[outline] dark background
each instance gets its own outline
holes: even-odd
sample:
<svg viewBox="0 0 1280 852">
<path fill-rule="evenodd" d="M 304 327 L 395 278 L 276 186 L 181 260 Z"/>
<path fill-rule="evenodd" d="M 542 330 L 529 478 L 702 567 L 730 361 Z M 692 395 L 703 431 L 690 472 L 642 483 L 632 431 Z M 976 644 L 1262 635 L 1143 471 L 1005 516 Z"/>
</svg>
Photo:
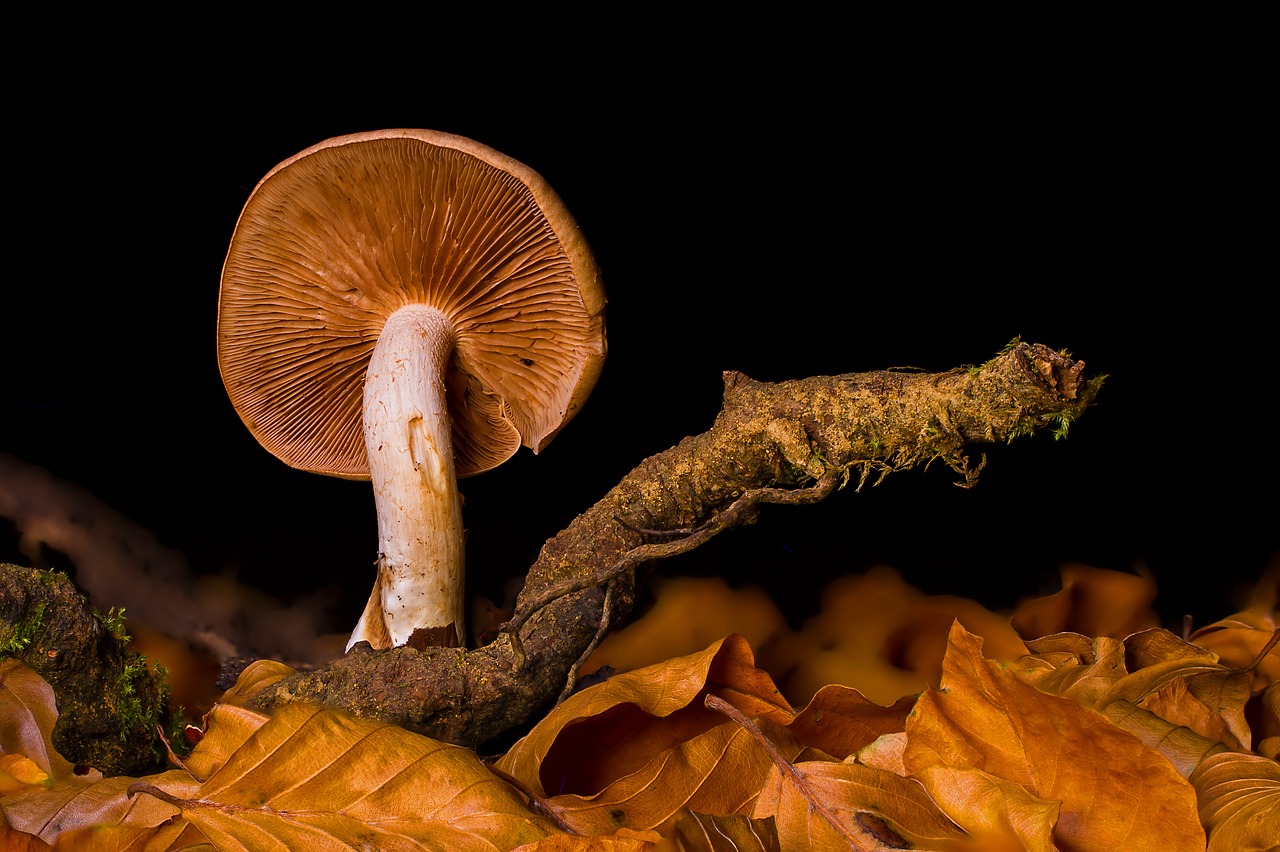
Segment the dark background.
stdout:
<svg viewBox="0 0 1280 852">
<path fill-rule="evenodd" d="M 1045 436 L 993 448 L 978 488 L 965 492 L 942 467 L 896 474 L 876 489 L 841 492 L 819 507 L 767 507 L 756 527 L 731 531 L 659 569 L 762 584 L 796 624 L 817 609 L 824 581 L 884 563 L 927 592 L 966 595 L 996 608 L 1056 588 L 1058 568 L 1068 561 L 1155 574 L 1161 614 L 1172 626 L 1187 612 L 1200 624 L 1228 614 L 1280 546 L 1275 517 L 1274 263 L 1257 266 L 1262 246 L 1275 240 L 1256 212 L 1265 157 L 1248 56 L 1116 43 L 939 52 L 906 38 L 871 62 L 853 45 L 804 49 L 789 58 L 752 50 L 677 67 L 653 53 L 548 70 L 531 57 L 516 90 L 447 73 L 381 76 L 323 66 L 195 70 L 172 62 L 88 63 L 77 57 L 73 85 L 42 81 L 17 93 L 11 107 L 0 450 L 84 487 L 185 555 L 196 572 L 228 572 L 286 599 L 337 582 L 345 592 L 334 629 L 350 629 L 370 589 L 376 535 L 370 486 L 293 471 L 259 448 L 230 407 L 217 372 L 214 337 L 220 268 L 239 211 L 256 182 L 279 161 L 329 136 L 392 126 L 426 127 L 473 137 L 536 168 L 564 198 L 597 254 L 608 295 L 609 361 L 586 408 L 539 457 L 523 450 L 502 468 L 463 482 L 470 579 L 476 591 L 500 599 L 504 579 L 522 574 L 540 546 L 644 458 L 708 428 L 718 408 L 723 369 L 769 381 L 907 365 L 933 371 L 986 360 L 1015 336 L 1069 350 L 1108 380 L 1099 401 L 1060 442 Z M 0 518 L 0 559 L 20 560 L 13 528 Z"/>
</svg>

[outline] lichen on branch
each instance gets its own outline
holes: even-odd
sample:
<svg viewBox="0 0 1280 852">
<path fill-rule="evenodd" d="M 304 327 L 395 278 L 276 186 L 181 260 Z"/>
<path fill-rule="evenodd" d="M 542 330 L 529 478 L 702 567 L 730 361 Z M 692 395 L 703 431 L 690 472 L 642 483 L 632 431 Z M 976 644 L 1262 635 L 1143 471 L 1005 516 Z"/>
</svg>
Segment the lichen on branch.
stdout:
<svg viewBox="0 0 1280 852">
<path fill-rule="evenodd" d="M 513 617 L 492 643 L 474 650 L 404 647 L 375 652 L 363 643 L 325 668 L 284 678 L 261 691 L 253 702 L 262 711 L 293 700 L 317 703 L 395 722 L 442 740 L 478 745 L 532 718 L 572 684 L 578 664 L 610 628 L 629 612 L 637 599 L 636 568 L 698 546 L 723 529 L 752 521 L 758 504 L 816 502 L 848 482 L 877 482 L 890 472 L 940 460 L 958 473 L 961 485 L 973 486 L 986 459 L 973 463 L 965 449 L 971 445 L 1007 441 L 1049 427 L 1057 436 L 1092 403 L 1103 378 L 1084 379 L 1084 363 L 1046 346 L 1015 341 L 987 363 L 940 373 L 888 370 L 762 384 L 734 371 L 725 374 L 724 405 L 710 429 L 642 462 L 600 500 L 544 545 L 529 573 Z"/>
</svg>

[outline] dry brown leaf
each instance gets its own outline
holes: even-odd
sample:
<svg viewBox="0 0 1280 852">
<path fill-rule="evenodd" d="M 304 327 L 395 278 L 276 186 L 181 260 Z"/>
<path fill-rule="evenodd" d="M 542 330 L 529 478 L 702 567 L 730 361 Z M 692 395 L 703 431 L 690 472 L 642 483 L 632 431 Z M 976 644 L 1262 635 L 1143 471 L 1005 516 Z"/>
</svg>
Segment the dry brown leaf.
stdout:
<svg viewBox="0 0 1280 852">
<path fill-rule="evenodd" d="M 1152 607 L 1156 594 L 1156 584 L 1150 574 L 1137 575 L 1079 564 L 1069 564 L 1060 568 L 1063 589 L 1056 594 L 1023 601 L 1015 610 L 1011 620 L 1019 635 L 1028 640 L 1065 632 L 1072 632 L 1088 636 L 1120 638 L 1159 624 L 1158 615 Z"/>
<path fill-rule="evenodd" d="M 687 809 L 683 809 L 663 832 L 670 835 L 674 848 L 682 852 L 782 852 L 773 818 L 753 819 L 744 815 L 713 815 L 696 813 Z"/>
<path fill-rule="evenodd" d="M 1242 670 L 1252 667 L 1252 691 L 1257 692 L 1280 679 L 1280 644 L 1273 645 L 1265 657 L 1258 659 L 1278 629 L 1275 612 L 1246 610 L 1197 630 L 1191 634 L 1191 641 L 1214 652 L 1226 666 Z"/>
<path fill-rule="evenodd" d="M 181 762 L 195 779 L 202 782 L 208 779 L 268 720 L 269 716 L 232 704 L 216 704 L 205 719 L 205 732 L 196 748 Z"/>
<path fill-rule="evenodd" d="M 51 781 L 49 774 L 33 761 L 21 754 L 0 754 L 0 796 L 8 796 L 32 787 L 40 787 Z"/>
<path fill-rule="evenodd" d="M 1188 728 L 1168 721 L 1145 709 L 1124 700 L 1117 700 L 1109 704 L 1099 712 L 1118 727 L 1133 734 L 1138 740 L 1164 756 L 1181 776 L 1186 778 L 1207 755 L 1226 750 L 1226 746 L 1217 741 L 1205 737 Z"/>
<path fill-rule="evenodd" d="M 253 849 L 265 833 L 297 848 L 321 848 L 330 845 L 369 843 L 384 849 L 406 848 L 483 849 L 509 847 L 536 840 L 555 832 L 551 823 L 531 813 L 513 789 L 496 778 L 470 750 L 430 740 L 389 724 L 291 703 L 281 708 L 231 754 L 201 786 L 196 797 L 179 802 L 184 818 L 216 844 L 240 842 Z M 220 731 L 214 726 L 197 749 Z"/>
<path fill-rule="evenodd" d="M 1273 760 L 1254 755 L 1226 752 L 1207 757 L 1192 774 L 1190 779 L 1199 796 L 1199 813 L 1208 833 L 1208 852 L 1266 852 L 1280 846 L 1280 766 Z"/>
<path fill-rule="evenodd" d="M 572 829 L 589 834 L 609 834 L 624 826 L 640 831 L 662 825 L 683 807 L 705 813 L 732 814 L 748 809 L 771 765 L 770 758 L 748 733 L 703 706 L 702 695 L 712 692 L 767 727 L 772 740 L 793 758 L 803 747 L 783 727 L 795 717 L 766 673 L 754 667 L 752 652 L 743 638 L 733 634 L 700 653 L 619 675 L 568 698 L 498 760 L 497 767 L 546 799 L 544 804 Z"/>
<path fill-rule="evenodd" d="M 1068 698 L 1103 713 L 1113 702 L 1143 706 L 1174 723 L 1229 746 L 1248 748 L 1250 734 L 1244 711 L 1250 698 L 1248 675 L 1224 667 L 1212 651 L 1184 641 L 1165 629 L 1145 630 L 1121 641 L 1107 637 L 1093 639 L 1076 634 L 1057 634 L 1026 642 L 1031 653 L 1017 661 L 1016 676 L 1044 692 Z M 1135 733 L 1151 727 L 1144 722 L 1136 722 Z M 1173 697 L 1186 697 L 1176 705 Z"/>
<path fill-rule="evenodd" d="M 1092 638 L 1073 633 L 1062 633 L 1027 641 L 1027 647 L 1031 652 L 1018 660 L 1015 669 L 1020 679 L 1049 694 L 1071 699 L 1084 706 L 1099 707 L 1119 681 L 1127 675 L 1123 641 L 1107 637 Z"/>
<path fill-rule="evenodd" d="M 618 834 L 606 836 L 580 836 L 560 834 L 517 847 L 511 852 L 676 852 L 677 847 L 665 841 L 656 832 L 632 832 L 623 828 Z"/>
<path fill-rule="evenodd" d="M 282 679 L 296 673 L 295 669 L 281 662 L 270 660 L 257 660 L 249 665 L 241 672 L 234 685 L 219 698 L 219 704 L 245 706 L 261 690 Z"/>
<path fill-rule="evenodd" d="M 53 835 L 77 827 L 99 826 L 98 830 L 69 835 L 66 842 L 82 849 L 117 848 L 176 849 L 207 842 L 219 848 L 272 849 L 346 849 L 366 845 L 381 849 L 507 849 L 557 833 L 553 824 L 529 811 L 521 795 L 491 773 L 471 751 L 416 735 L 396 726 L 293 703 L 267 719 L 234 707 L 215 710 L 215 721 L 193 753 L 192 765 L 211 773 L 202 781 L 179 769 L 143 779 L 112 778 L 83 789 L 75 800 L 59 804 L 56 813 L 76 816 L 74 825 L 64 819 Z M 96 807 L 86 807 L 83 798 L 96 791 L 102 802 Z"/>
<path fill-rule="evenodd" d="M 819 690 L 787 728 L 806 746 L 819 749 L 840 760 L 873 742 L 883 734 L 905 731 L 905 722 L 914 704 L 914 698 L 899 699 L 892 707 L 882 707 L 863 696 L 858 690 L 841 685 L 831 685 Z"/>
<path fill-rule="evenodd" d="M 906 745 L 906 735 L 904 731 L 896 733 L 883 735 L 856 753 L 854 758 L 858 763 L 891 772 L 906 778 L 908 773 L 903 762 L 903 755 Z"/>
<path fill-rule="evenodd" d="M 74 776 L 74 766 L 57 753 L 51 742 L 52 732 L 58 716 L 53 689 L 43 678 L 18 661 L 10 659 L 0 662 L 0 753 L 25 757 L 32 761 L 53 780 Z M 89 780 L 97 780 L 101 775 L 95 771 Z"/>
<path fill-rule="evenodd" d="M 1213 742 L 1220 742 L 1232 750 L 1248 751 L 1250 747 L 1248 726 L 1244 719 L 1244 706 L 1248 699 L 1248 677 L 1240 673 L 1228 673 L 1221 678 L 1221 686 L 1212 707 L 1190 690 L 1185 680 L 1177 679 L 1167 684 L 1158 692 L 1145 698 L 1139 706 L 1174 725 L 1182 726 Z"/>
<path fill-rule="evenodd" d="M 763 787 L 751 816 L 759 819 L 773 816 L 783 850 L 802 849 L 959 848 L 968 835 L 946 818 L 917 781 L 853 762 L 807 761 L 794 765 L 795 777 L 774 767 Z"/>
<path fill-rule="evenodd" d="M 0 848 L 8 852 L 48 852 L 52 849 L 51 845 L 35 835 L 13 829 L 8 826 L 1 812 L 0 814 Z"/>
<path fill-rule="evenodd" d="M 1052 835 L 1060 809 L 1060 803 L 1037 798 L 1018 784 L 978 770 L 935 765 L 924 769 L 917 778 L 941 811 L 973 838 L 975 847 L 990 852 L 1005 850 L 1010 852 L 1054 852 Z"/>
<path fill-rule="evenodd" d="M 782 637 L 790 632 L 784 616 L 774 601 L 758 587 L 732 589 L 723 578 L 655 577 L 650 586 L 656 601 L 643 617 L 610 634 L 582 667 L 583 672 L 593 672 L 606 665 L 621 673 L 698 652 L 727 635 L 739 633 L 760 656 L 779 649 Z M 778 665 L 790 668 L 790 661 Z"/>
<path fill-rule="evenodd" d="M 59 841 L 63 833 L 75 829 L 114 824 L 123 821 L 147 829 L 153 829 L 178 813 L 178 809 L 170 804 L 147 797 L 129 797 L 128 789 L 136 780 L 122 775 L 91 781 L 73 777 L 59 780 L 46 788 L 4 797 L 0 804 L 12 827 L 34 834 L 51 843 Z M 183 770 L 171 770 L 148 779 L 169 788 L 193 795 L 198 786 Z"/>
<path fill-rule="evenodd" d="M 1026 648 L 1005 617 L 994 613 L 972 600 L 951 596 L 930 596 L 907 584 L 895 570 L 881 567 L 832 581 L 823 592 L 822 609 L 793 640 L 798 647 L 790 656 L 798 661 L 795 669 L 778 680 L 785 694 L 794 702 L 802 705 L 829 683 L 853 686 L 875 703 L 890 705 L 903 696 L 915 695 L 929 685 L 937 683 L 948 630 L 957 619 L 987 641 L 991 656 L 1010 662 L 1025 653 Z"/>
<path fill-rule="evenodd" d="M 1253 725 L 1256 730 L 1256 739 L 1260 741 L 1280 738 L 1280 681 L 1269 685 L 1258 698 L 1254 706 Z"/>
<path fill-rule="evenodd" d="M 1042 692 L 982 657 L 980 640 L 957 624 L 953 629 L 944 664 L 943 689 L 922 694 L 908 723 L 904 765 L 913 776 L 935 766 L 980 770 L 1016 783 L 1041 800 L 1062 802 L 1054 841 L 1067 848 L 1143 848 L 1177 850 L 1203 848 L 1204 836 L 1197 816 L 1193 790 L 1166 759 L 1096 713 L 1072 701 Z"/>
</svg>

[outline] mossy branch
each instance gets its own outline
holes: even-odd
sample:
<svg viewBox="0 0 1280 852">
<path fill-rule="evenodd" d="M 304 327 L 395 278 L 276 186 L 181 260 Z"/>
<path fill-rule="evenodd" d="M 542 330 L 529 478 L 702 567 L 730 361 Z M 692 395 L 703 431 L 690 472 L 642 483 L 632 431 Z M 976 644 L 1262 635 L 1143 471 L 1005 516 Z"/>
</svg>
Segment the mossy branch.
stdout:
<svg viewBox="0 0 1280 852">
<path fill-rule="evenodd" d="M 722 530 L 752 520 L 760 502 L 816 502 L 847 482 L 877 482 L 890 472 L 940 460 L 958 473 L 961 485 L 973 486 L 986 458 L 972 463 L 964 448 L 974 444 L 1004 442 L 1048 427 L 1060 431 L 1091 404 L 1103 379 L 1083 379 L 1084 363 L 1043 345 L 1015 342 L 984 365 L 934 374 L 895 370 L 805 379 L 771 384 L 754 381 L 739 373 L 726 373 L 723 406 L 711 429 L 641 463 L 599 501 L 543 546 L 518 600 L 515 614 L 492 643 L 474 650 L 404 647 L 375 652 L 363 643 L 325 668 L 288 677 L 259 692 L 253 704 L 264 711 L 291 700 L 317 703 L 399 723 L 441 740 L 480 744 L 526 721 L 553 702 L 572 683 L 584 655 L 635 605 L 637 567 L 697 547 Z"/>
<path fill-rule="evenodd" d="M 108 775 L 140 775 L 163 767 L 166 752 L 157 732 L 169 726 L 168 690 L 163 671 L 153 670 L 142 656 L 130 650 L 121 610 L 98 614 L 64 574 L 0 563 L 0 658 L 15 658 L 44 678 L 53 688 L 59 714 L 52 738 L 54 747 L 68 761 L 93 767 Z"/>
</svg>

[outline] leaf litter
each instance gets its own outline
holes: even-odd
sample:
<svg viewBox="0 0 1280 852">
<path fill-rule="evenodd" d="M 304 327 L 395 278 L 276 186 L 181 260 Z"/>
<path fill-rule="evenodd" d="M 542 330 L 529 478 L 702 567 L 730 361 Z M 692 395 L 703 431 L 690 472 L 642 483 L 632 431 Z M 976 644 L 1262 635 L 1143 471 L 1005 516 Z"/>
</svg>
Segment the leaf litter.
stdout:
<svg viewBox="0 0 1280 852">
<path fill-rule="evenodd" d="M 496 761 L 382 722 L 295 703 L 267 716 L 245 708 L 249 696 L 291 670 L 273 663 L 252 664 L 205 717 L 203 738 L 175 768 L 146 778 L 107 777 L 63 761 L 50 742 L 57 714 L 48 685 L 16 662 L 0 663 L 0 846 L 6 849 L 163 850 L 377 849 L 668 850 L 828 849 L 1051 850 L 1130 848 L 1272 850 L 1280 837 L 1280 728 L 1274 579 L 1264 578 L 1247 609 L 1182 638 L 1153 624 L 1151 578 L 1068 565 L 1060 593 L 1024 602 L 1009 619 L 963 599 L 922 595 L 885 569 L 838 583 L 821 616 L 795 633 L 760 600 L 709 581 L 665 583 L 651 615 L 609 637 L 584 671 L 607 664 L 621 672 L 564 700 Z M 674 633 L 670 619 L 694 620 L 718 606 L 703 625 Z M 662 659 L 643 659 L 656 644 Z M 636 641 L 647 632 L 665 643 Z"/>
</svg>

